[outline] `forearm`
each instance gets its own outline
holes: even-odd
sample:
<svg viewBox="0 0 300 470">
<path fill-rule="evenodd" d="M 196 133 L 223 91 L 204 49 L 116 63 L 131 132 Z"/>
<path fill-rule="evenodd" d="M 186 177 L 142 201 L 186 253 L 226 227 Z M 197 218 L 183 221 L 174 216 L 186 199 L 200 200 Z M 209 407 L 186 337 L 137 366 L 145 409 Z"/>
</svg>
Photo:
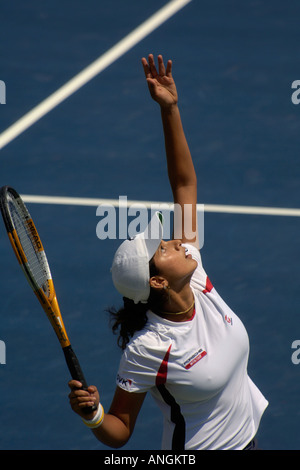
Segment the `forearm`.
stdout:
<svg viewBox="0 0 300 470">
<path fill-rule="evenodd" d="M 102 424 L 98 428 L 92 429 L 92 431 L 96 438 L 104 444 L 110 447 L 119 448 L 126 444 L 130 436 L 130 432 L 128 428 L 122 420 L 115 416 L 111 414 L 107 413 L 104 417 Z"/>
<path fill-rule="evenodd" d="M 104 417 L 100 425 L 92 430 L 96 438 L 109 447 L 118 448 L 126 444 L 133 432 L 136 420 L 145 397 L 147 393 L 131 393 L 116 387 L 115 395 L 110 408 L 107 414 L 104 414 Z"/>
<path fill-rule="evenodd" d="M 191 155 L 183 128 L 178 106 L 176 104 L 171 107 L 161 108 L 161 112 L 164 134 L 168 173 L 170 183 L 173 195 L 173 200 L 176 205 L 174 208 L 174 230 L 173 237 L 178 238 L 199 248 L 197 225 L 197 179 Z M 178 213 L 178 207 L 182 208 Z"/>
<path fill-rule="evenodd" d="M 161 107 L 161 115 L 163 127 L 167 162 L 169 181 L 174 194 L 180 188 L 184 187 L 197 186 L 197 179 L 191 155 L 185 135 L 184 131 L 178 106 L 177 104 L 169 107 Z"/>
</svg>

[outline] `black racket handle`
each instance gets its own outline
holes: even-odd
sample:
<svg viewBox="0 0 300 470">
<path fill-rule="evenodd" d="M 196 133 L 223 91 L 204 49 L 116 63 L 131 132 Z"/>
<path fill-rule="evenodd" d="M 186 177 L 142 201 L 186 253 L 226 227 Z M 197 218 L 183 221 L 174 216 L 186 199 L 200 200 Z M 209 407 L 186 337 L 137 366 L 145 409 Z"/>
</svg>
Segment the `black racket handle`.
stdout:
<svg viewBox="0 0 300 470">
<path fill-rule="evenodd" d="M 84 376 L 78 360 L 76 355 L 71 346 L 70 344 L 69 346 L 62 348 L 65 356 L 66 362 L 70 372 L 73 379 L 81 382 L 82 384 L 82 388 L 83 390 L 87 390 L 88 386 Z M 94 405 L 91 407 L 87 407 L 83 408 L 83 412 L 86 414 L 90 414 L 96 410 L 98 406 Z"/>
</svg>

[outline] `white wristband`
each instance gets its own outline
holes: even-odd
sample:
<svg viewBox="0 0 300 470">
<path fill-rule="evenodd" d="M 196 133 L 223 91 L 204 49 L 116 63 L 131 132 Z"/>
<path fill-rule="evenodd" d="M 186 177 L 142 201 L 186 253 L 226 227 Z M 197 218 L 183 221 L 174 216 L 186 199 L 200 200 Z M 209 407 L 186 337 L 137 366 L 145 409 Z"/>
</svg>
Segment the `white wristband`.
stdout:
<svg viewBox="0 0 300 470">
<path fill-rule="evenodd" d="M 97 410 L 97 412 L 93 419 L 89 420 L 86 420 L 82 418 L 83 423 L 88 427 L 91 429 L 93 429 L 97 428 L 102 424 L 104 417 L 104 410 L 101 404 L 99 403 Z"/>
</svg>

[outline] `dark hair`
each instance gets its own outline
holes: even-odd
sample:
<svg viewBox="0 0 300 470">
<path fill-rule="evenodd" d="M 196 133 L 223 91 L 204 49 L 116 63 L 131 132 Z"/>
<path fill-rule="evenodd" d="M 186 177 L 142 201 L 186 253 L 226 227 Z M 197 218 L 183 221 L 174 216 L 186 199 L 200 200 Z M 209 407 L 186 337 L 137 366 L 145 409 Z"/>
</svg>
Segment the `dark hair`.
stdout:
<svg viewBox="0 0 300 470">
<path fill-rule="evenodd" d="M 124 306 L 117 310 L 114 308 L 107 309 L 111 316 L 112 330 L 115 335 L 119 330 L 118 343 L 119 347 L 124 350 L 127 344 L 136 331 L 139 331 L 143 329 L 147 322 L 147 317 L 146 312 L 150 309 L 155 311 L 159 311 L 164 297 L 154 289 L 150 287 L 150 295 L 147 303 L 141 303 L 135 304 L 133 300 L 123 297 Z M 150 277 L 155 276 L 158 272 L 152 257 L 149 263 Z"/>
</svg>

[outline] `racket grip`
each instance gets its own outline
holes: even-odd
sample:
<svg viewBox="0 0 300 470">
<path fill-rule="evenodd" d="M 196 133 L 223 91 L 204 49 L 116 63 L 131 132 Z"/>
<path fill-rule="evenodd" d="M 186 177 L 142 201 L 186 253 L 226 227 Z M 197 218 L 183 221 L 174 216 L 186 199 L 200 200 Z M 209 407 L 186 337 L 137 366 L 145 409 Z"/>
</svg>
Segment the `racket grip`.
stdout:
<svg viewBox="0 0 300 470">
<path fill-rule="evenodd" d="M 82 384 L 82 389 L 87 390 L 88 386 L 83 373 L 80 365 L 76 355 L 71 346 L 70 344 L 69 346 L 62 348 L 64 353 L 65 359 L 70 372 L 71 376 L 74 380 L 80 381 Z M 97 409 L 96 405 L 95 405 L 91 407 L 87 407 L 83 408 L 83 412 L 86 414 L 90 414 L 91 413 Z"/>
</svg>

